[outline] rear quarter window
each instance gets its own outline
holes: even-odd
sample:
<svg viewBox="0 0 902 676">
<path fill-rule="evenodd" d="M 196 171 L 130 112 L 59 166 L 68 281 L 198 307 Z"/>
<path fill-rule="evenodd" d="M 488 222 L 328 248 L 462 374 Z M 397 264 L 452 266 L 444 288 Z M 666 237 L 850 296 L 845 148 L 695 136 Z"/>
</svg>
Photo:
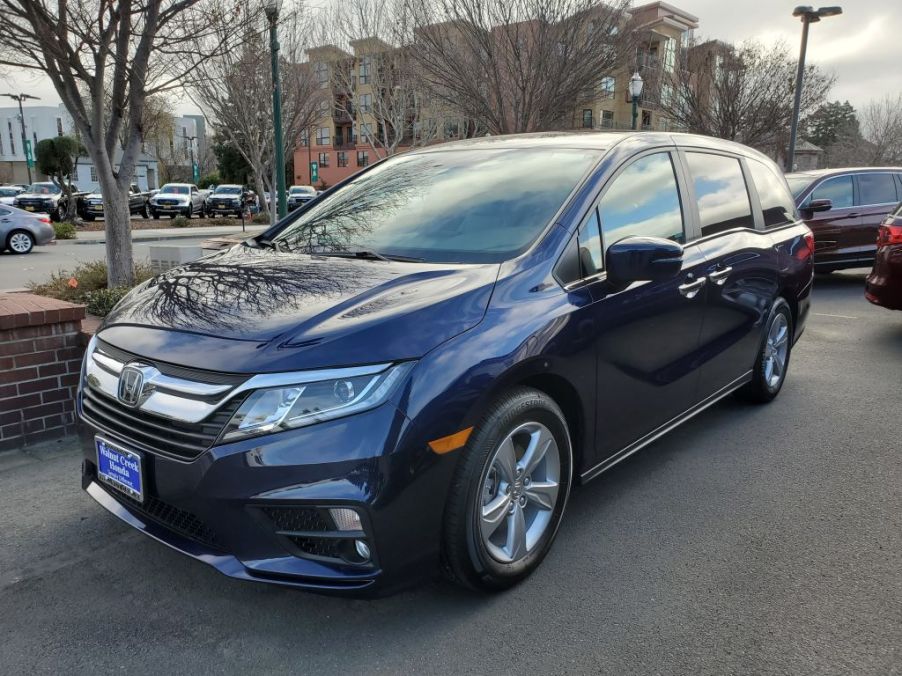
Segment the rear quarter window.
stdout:
<svg viewBox="0 0 902 676">
<path fill-rule="evenodd" d="M 755 159 L 748 159 L 747 164 L 759 198 L 765 227 L 769 228 L 786 224 L 796 220 L 796 210 L 794 201 L 784 179 L 776 174 L 772 168 Z"/>
<path fill-rule="evenodd" d="M 697 152 L 687 152 L 686 156 L 690 173 L 693 183 L 700 221 L 702 237 L 737 228 L 755 228 L 749 196 L 739 160 L 733 157 Z"/>
</svg>

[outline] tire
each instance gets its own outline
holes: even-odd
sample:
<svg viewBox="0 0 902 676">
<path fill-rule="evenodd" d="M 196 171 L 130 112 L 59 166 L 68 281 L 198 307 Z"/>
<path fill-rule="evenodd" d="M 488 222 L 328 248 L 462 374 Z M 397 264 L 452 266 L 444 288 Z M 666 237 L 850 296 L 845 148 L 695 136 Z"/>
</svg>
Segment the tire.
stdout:
<svg viewBox="0 0 902 676">
<path fill-rule="evenodd" d="M 51 215 L 51 219 L 55 222 L 60 222 L 64 219 L 66 215 L 66 209 L 62 204 L 58 204 Z"/>
<path fill-rule="evenodd" d="M 159 219 L 160 217 L 158 213 L 154 210 L 150 210 L 150 217 L 155 220 Z"/>
<path fill-rule="evenodd" d="M 478 591 L 497 591 L 509 588 L 523 580 L 537 568 L 549 550 L 561 521 L 569 493 L 572 473 L 572 449 L 565 417 L 555 402 L 541 391 L 525 387 L 513 390 L 495 401 L 473 432 L 459 459 L 445 510 L 442 559 L 445 573 L 452 581 Z M 548 449 L 531 469 L 525 469 L 521 463 L 532 446 Z M 498 519 L 483 519 L 484 509 L 493 504 L 498 507 L 487 512 Z M 524 533 L 522 538 L 511 537 L 516 532 Z"/>
<path fill-rule="evenodd" d="M 91 214 L 85 214 L 82 219 L 86 221 L 87 222 L 92 222 L 95 220 L 95 216 Z"/>
<path fill-rule="evenodd" d="M 22 230 L 13 230 L 6 239 L 6 248 L 12 253 L 18 255 L 22 255 L 30 253 L 33 249 L 35 244 L 35 239 L 29 232 Z"/>
<path fill-rule="evenodd" d="M 185 215 L 188 219 L 191 219 L 193 215 L 193 204 L 187 208 Z"/>
<path fill-rule="evenodd" d="M 742 399 L 756 403 L 767 403 L 776 398 L 784 384 L 789 365 L 792 347 L 793 321 L 792 313 L 788 304 L 783 298 L 778 298 L 771 309 L 766 325 L 764 336 L 754 366 L 752 380 L 737 392 Z"/>
<path fill-rule="evenodd" d="M 143 219 L 149 219 L 150 217 L 149 211 L 147 206 L 146 204 L 141 208 L 140 212 L 139 212 Z"/>
</svg>

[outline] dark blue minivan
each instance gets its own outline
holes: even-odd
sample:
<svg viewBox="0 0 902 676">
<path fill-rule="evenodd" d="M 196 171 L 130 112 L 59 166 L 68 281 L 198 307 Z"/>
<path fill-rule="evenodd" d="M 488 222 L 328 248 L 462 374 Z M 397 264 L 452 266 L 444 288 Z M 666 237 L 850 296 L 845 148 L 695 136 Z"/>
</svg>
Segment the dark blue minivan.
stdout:
<svg viewBox="0 0 902 676">
<path fill-rule="evenodd" d="M 512 586 L 536 568 L 550 549 L 574 483 L 586 482 L 732 392 L 761 403 L 777 397 L 785 378 L 792 347 L 805 326 L 813 275 L 811 231 L 800 220 L 785 180 L 771 159 L 740 145 L 699 136 L 658 133 L 564 133 L 485 138 L 418 149 L 384 160 L 333 187 L 262 234 L 232 248 L 164 273 L 132 290 L 106 319 L 86 352 L 77 404 L 85 443 L 83 486 L 106 509 L 152 537 L 235 578 L 334 592 L 384 593 L 440 570 L 465 586 L 492 591 Z"/>
</svg>

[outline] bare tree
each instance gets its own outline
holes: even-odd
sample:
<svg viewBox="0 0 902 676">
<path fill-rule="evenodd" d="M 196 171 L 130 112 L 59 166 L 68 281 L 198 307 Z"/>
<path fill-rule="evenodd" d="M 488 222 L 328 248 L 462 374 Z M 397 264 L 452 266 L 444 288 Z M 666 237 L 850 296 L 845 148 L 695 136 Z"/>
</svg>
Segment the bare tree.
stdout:
<svg viewBox="0 0 902 676">
<path fill-rule="evenodd" d="M 867 165 L 891 165 L 902 164 L 902 92 L 894 96 L 889 94 L 880 99 L 872 101 L 863 108 L 860 115 L 861 130 L 863 138 L 868 142 L 865 148 Z"/>
<path fill-rule="evenodd" d="M 616 70 L 627 60 L 633 36 L 625 28 L 628 20 L 627 0 L 614 0 L 607 4 L 592 0 L 404 0 L 405 18 L 401 25 L 409 27 L 412 51 L 423 88 L 433 99 L 493 134 L 548 130 L 567 125 L 575 108 L 591 96 L 600 78 Z"/>
<path fill-rule="evenodd" d="M 201 60 L 186 83 L 190 96 L 223 135 L 243 156 L 253 171 L 256 191 L 260 196 L 273 185 L 274 159 L 272 97 L 272 73 L 267 33 L 269 27 L 263 20 L 263 3 L 259 0 L 243 0 L 242 13 L 261 17 L 260 22 L 246 25 L 240 49 L 222 51 L 212 58 Z M 325 92 L 318 88 L 308 64 L 304 63 L 305 38 L 310 35 L 310 24 L 307 16 L 299 8 L 280 17 L 280 69 L 282 100 L 282 126 L 284 153 L 289 156 L 314 121 L 320 101 L 325 100 Z M 208 35 L 207 39 L 213 42 L 227 38 L 229 29 L 224 27 Z M 263 199 L 263 209 L 269 209 Z"/>
<path fill-rule="evenodd" d="M 187 69 L 185 54 L 197 52 L 206 35 L 219 26 L 238 24 L 234 11 L 216 0 L 81 0 L 77 2 L 41 0 L 0 0 L 4 19 L 0 24 L 0 66 L 29 69 L 46 73 L 70 115 L 78 135 L 93 162 L 105 200 L 108 278 L 111 286 L 132 284 L 134 277 L 127 192 L 140 151 L 146 97 L 177 86 Z M 212 46 L 217 53 L 233 43 L 227 40 Z"/>
<path fill-rule="evenodd" d="M 782 150 L 791 122 L 797 62 L 785 45 L 767 45 L 749 41 L 738 46 L 716 41 L 708 41 L 685 50 L 678 65 L 662 85 L 668 93 L 661 97 L 661 107 L 674 122 L 688 131 L 742 142 L 755 147 Z M 824 102 L 835 78 L 820 71 L 816 65 L 806 65 L 800 112 L 802 118 L 811 113 Z"/>
</svg>

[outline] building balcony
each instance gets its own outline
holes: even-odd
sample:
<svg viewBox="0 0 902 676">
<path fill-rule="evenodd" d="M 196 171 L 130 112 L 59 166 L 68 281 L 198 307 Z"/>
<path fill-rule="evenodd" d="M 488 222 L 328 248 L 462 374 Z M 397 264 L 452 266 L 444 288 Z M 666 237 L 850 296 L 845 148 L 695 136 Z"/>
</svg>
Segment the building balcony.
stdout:
<svg viewBox="0 0 902 676">
<path fill-rule="evenodd" d="M 356 149 L 357 143 L 353 140 L 338 140 L 332 146 L 333 150 L 341 151 L 352 150 Z"/>
</svg>

